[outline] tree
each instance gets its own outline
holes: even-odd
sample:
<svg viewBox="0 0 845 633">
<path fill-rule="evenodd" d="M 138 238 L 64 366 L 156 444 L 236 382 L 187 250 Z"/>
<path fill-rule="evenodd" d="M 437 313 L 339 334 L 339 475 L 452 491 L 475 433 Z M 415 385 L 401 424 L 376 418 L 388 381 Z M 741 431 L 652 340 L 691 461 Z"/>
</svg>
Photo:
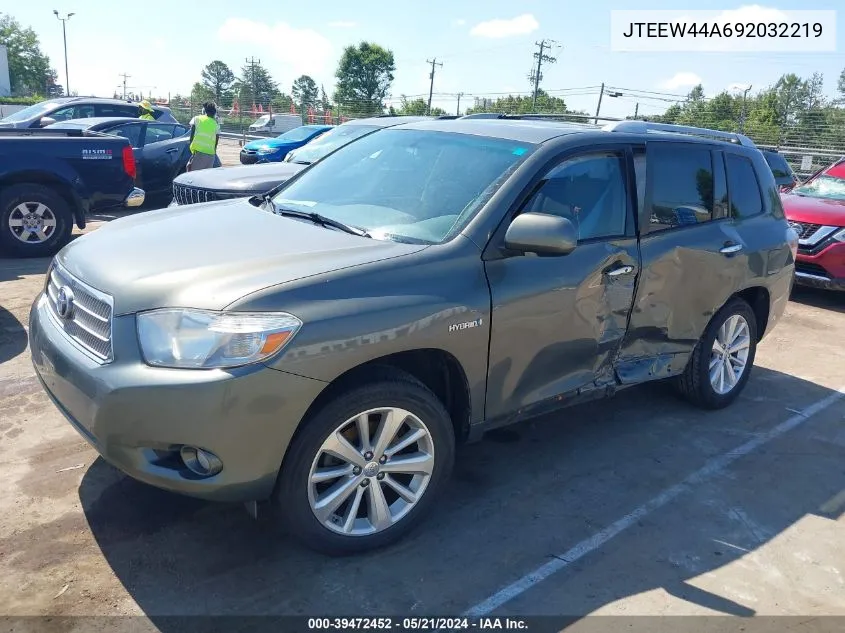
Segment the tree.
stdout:
<svg viewBox="0 0 845 633">
<path fill-rule="evenodd" d="M 46 92 L 47 82 L 51 71 L 49 58 L 41 52 L 39 40 L 35 32 L 30 27 L 24 28 L 10 15 L 0 13 L 0 43 L 7 48 L 9 70 L 12 94 L 16 96 L 29 96 Z"/>
<path fill-rule="evenodd" d="M 236 81 L 234 87 L 237 92 L 241 109 L 245 110 L 252 107 L 253 103 L 262 105 L 265 109 L 279 93 L 277 84 L 272 78 L 268 70 L 257 62 L 253 65 L 248 63 L 243 66 L 240 77 Z"/>
<path fill-rule="evenodd" d="M 302 75 L 292 83 L 291 96 L 296 104 L 298 105 L 304 113 L 310 107 L 317 107 L 319 92 L 316 82 L 309 75 Z"/>
<path fill-rule="evenodd" d="M 467 109 L 467 114 L 474 112 L 491 112 L 511 114 L 528 114 L 534 112 L 533 97 L 524 95 L 509 95 L 494 100 L 483 98 L 476 98 L 472 108 Z M 551 96 L 540 88 L 537 95 L 537 112 L 544 114 L 587 114 L 569 110 L 563 98 Z"/>
<path fill-rule="evenodd" d="M 410 115 L 423 116 L 427 114 L 427 103 L 424 99 L 420 98 L 409 100 L 405 95 L 401 95 L 400 100 L 400 108 L 393 112 L 399 115 Z M 433 116 L 440 116 L 446 114 L 444 109 L 437 107 L 432 107 L 430 114 Z"/>
<path fill-rule="evenodd" d="M 212 94 L 214 99 L 218 105 L 231 101 L 231 91 L 236 79 L 234 74 L 228 66 L 222 61 L 216 60 L 205 66 L 201 72 L 202 84 Z"/>
<path fill-rule="evenodd" d="M 331 105 L 324 88 L 321 84 L 320 93 L 320 106 L 322 111 L 325 112 L 331 108 Z"/>
<path fill-rule="evenodd" d="M 207 87 L 204 83 L 197 82 L 192 86 L 191 96 L 190 96 L 192 108 L 195 109 L 199 108 L 204 103 L 215 99 L 215 95 L 213 91 Z"/>
<path fill-rule="evenodd" d="M 393 52 L 376 44 L 364 41 L 357 46 L 349 46 L 344 49 L 335 75 L 338 81 L 334 100 L 347 112 L 366 114 L 382 113 L 384 107 L 383 103 L 393 81 L 395 68 Z"/>
<path fill-rule="evenodd" d="M 837 86 L 837 91 L 840 96 L 839 101 L 845 102 L 845 69 L 843 69 L 840 74 L 838 79 Z"/>
</svg>

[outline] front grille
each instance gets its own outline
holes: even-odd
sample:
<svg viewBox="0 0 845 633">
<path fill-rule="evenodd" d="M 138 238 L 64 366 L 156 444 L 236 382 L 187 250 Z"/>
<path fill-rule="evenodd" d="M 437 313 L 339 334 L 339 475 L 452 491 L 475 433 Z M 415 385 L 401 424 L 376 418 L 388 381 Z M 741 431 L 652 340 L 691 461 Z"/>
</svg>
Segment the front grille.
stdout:
<svg viewBox="0 0 845 633">
<path fill-rule="evenodd" d="M 800 239 L 807 239 L 815 233 L 821 228 L 820 224 L 814 224 L 797 222 L 789 222 L 790 227 L 794 229 L 798 234 Z"/>
<path fill-rule="evenodd" d="M 795 265 L 796 272 L 829 278 L 830 276 L 825 268 L 817 264 L 798 261 Z"/>
<path fill-rule="evenodd" d="M 237 192 L 217 191 L 184 185 L 174 182 L 173 185 L 173 196 L 178 205 L 186 205 L 238 198 L 248 196 L 243 192 Z"/>
<path fill-rule="evenodd" d="M 101 363 L 109 362 L 113 359 L 112 340 L 112 325 L 113 303 L 112 297 L 93 288 L 77 279 L 58 264 L 54 264 L 49 272 L 46 289 L 50 310 L 58 325 L 71 340 Z M 71 310 L 65 317 L 61 316 L 59 306 L 59 291 L 64 288 L 72 293 Z"/>
</svg>

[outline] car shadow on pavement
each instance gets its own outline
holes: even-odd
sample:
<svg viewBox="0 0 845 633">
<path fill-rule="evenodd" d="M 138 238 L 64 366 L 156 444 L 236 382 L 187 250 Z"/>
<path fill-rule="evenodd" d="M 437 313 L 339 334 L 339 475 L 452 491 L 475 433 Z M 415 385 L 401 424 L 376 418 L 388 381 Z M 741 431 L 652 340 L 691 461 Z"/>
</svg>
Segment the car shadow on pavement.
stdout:
<svg viewBox="0 0 845 633">
<path fill-rule="evenodd" d="M 0 364 L 12 359 L 24 352 L 28 343 L 28 336 L 24 327 L 16 317 L 9 311 L 0 304 Z"/>
<path fill-rule="evenodd" d="M 129 479 L 99 459 L 85 473 L 79 489 L 82 508 L 102 554 L 139 607 L 163 633 L 183 632 L 185 622 L 168 616 L 205 615 L 255 616 L 260 615 L 457 615 L 651 501 L 715 459 L 762 435 L 834 391 L 790 375 L 757 366 L 743 396 L 728 409 L 712 413 L 692 408 L 671 395 L 663 384 L 652 384 L 622 392 L 616 398 L 575 407 L 512 428 L 515 442 L 483 442 L 461 448 L 452 483 L 428 520 L 404 540 L 390 548 L 355 557 L 329 559 L 296 545 L 268 519 L 252 520 L 240 505 L 212 504 L 167 493 Z M 524 595 L 526 612 L 581 617 L 618 600 L 657 589 L 700 607 L 731 615 L 753 615 L 755 611 L 696 580 L 741 559 L 755 582 L 767 583 L 767 576 L 755 568 L 754 553 L 845 490 L 844 445 L 829 439 L 841 436 L 841 414 L 833 424 L 821 415 L 693 485 L 671 502 L 633 520 L 629 528 Z M 240 631 L 252 620 L 247 619 L 237 622 Z"/>
<path fill-rule="evenodd" d="M 845 314 L 845 292 L 819 289 L 815 288 L 800 286 L 795 286 L 789 300 L 809 306 L 817 307 L 835 311 Z"/>
<path fill-rule="evenodd" d="M 0 283 L 17 280 L 29 275 L 45 274 L 52 258 L 12 258 L 0 257 Z"/>
</svg>

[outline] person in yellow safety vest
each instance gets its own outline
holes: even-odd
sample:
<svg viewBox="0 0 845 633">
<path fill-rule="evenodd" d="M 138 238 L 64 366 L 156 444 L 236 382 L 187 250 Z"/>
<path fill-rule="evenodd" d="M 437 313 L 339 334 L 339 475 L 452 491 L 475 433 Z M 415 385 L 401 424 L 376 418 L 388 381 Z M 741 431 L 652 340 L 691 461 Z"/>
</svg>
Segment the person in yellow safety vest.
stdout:
<svg viewBox="0 0 845 633">
<path fill-rule="evenodd" d="M 152 106 L 148 100 L 143 100 L 139 105 L 140 113 L 139 118 L 145 120 L 155 120 L 153 115 L 153 111 Z"/>
<path fill-rule="evenodd" d="M 220 126 L 216 119 L 216 105 L 212 102 L 208 102 L 203 105 L 203 114 L 192 118 L 190 122 L 190 145 L 191 157 L 187 164 L 186 171 L 192 171 L 214 167 L 220 130 Z"/>
</svg>

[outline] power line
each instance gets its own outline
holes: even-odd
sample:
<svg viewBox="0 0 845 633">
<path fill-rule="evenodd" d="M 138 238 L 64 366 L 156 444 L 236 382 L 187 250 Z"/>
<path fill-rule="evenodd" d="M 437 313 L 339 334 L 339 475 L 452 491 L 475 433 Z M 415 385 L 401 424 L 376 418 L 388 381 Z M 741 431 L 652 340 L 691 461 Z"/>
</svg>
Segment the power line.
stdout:
<svg viewBox="0 0 845 633">
<path fill-rule="evenodd" d="M 431 115 L 430 114 L 431 110 L 431 106 L 433 91 L 433 87 L 435 72 L 435 66 L 439 66 L 442 68 L 444 64 L 436 62 L 436 56 L 433 60 L 425 60 L 431 64 L 430 81 L 430 89 L 427 108 L 427 114 Z"/>
</svg>

